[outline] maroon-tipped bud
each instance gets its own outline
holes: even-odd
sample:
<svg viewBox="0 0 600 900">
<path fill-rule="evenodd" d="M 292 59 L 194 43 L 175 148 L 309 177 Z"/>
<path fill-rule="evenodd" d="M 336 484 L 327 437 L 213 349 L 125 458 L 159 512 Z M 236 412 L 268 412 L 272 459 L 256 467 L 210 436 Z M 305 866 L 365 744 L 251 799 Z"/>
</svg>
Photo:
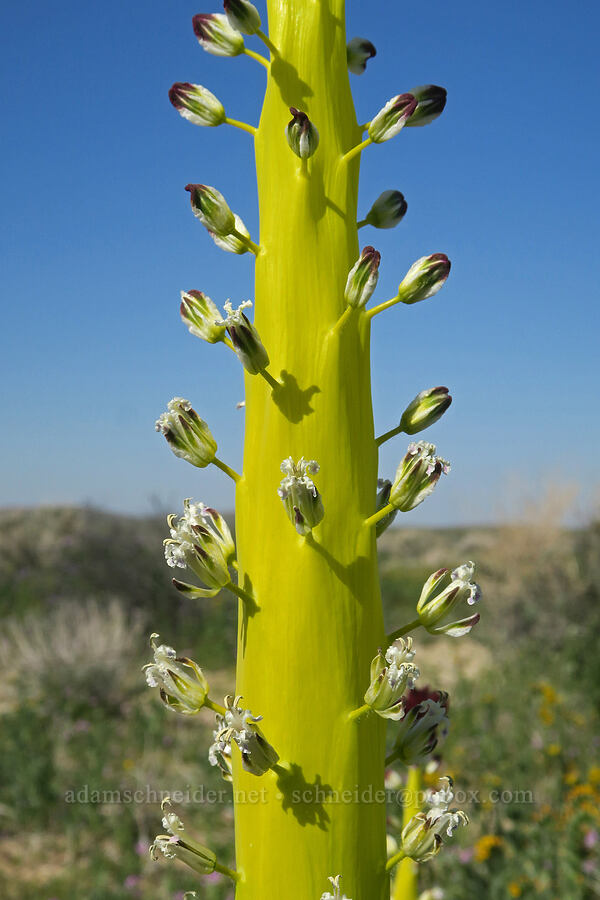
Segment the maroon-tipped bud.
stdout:
<svg viewBox="0 0 600 900">
<path fill-rule="evenodd" d="M 412 304 L 433 296 L 442 288 L 449 275 L 451 263 L 447 256 L 442 253 L 435 253 L 419 259 L 413 263 L 399 286 L 398 296 L 402 303 Z"/>
<path fill-rule="evenodd" d="M 201 46 L 209 53 L 220 56 L 235 56 L 241 54 L 245 50 L 244 40 L 241 33 L 232 27 L 226 15 L 221 14 L 199 14 L 194 16 L 192 20 L 194 32 Z"/>
<path fill-rule="evenodd" d="M 169 98 L 172 104 L 183 117 L 194 124 L 213 127 L 222 124 L 226 118 L 224 108 L 220 101 L 208 90 L 202 86 L 189 83 L 175 83 L 169 91 Z"/>
<path fill-rule="evenodd" d="M 405 93 L 391 98 L 388 102 L 377 114 L 368 125 L 368 133 L 371 140 L 376 143 L 387 141 L 396 135 L 404 126 L 416 110 L 418 101 L 411 93 Z"/>
<path fill-rule="evenodd" d="M 445 107 L 447 99 L 447 92 L 445 88 L 435 85 L 424 85 L 411 89 L 411 93 L 417 100 L 417 108 L 406 124 L 410 126 L 423 126 L 430 123 L 442 113 Z"/>
<path fill-rule="evenodd" d="M 427 428 L 438 421 L 451 404 L 452 398 L 446 387 L 440 386 L 422 391 L 413 399 L 403 413 L 400 424 L 402 431 L 407 434 L 415 434 Z"/>
<path fill-rule="evenodd" d="M 319 134 L 317 129 L 312 123 L 306 113 L 291 106 L 290 111 L 293 117 L 286 127 L 286 136 L 288 144 L 294 153 L 301 159 L 306 159 L 312 156 L 315 152 L 319 143 Z"/>
<path fill-rule="evenodd" d="M 364 307 L 372 295 L 377 284 L 379 268 L 381 257 L 380 253 L 372 246 L 368 246 L 363 249 L 360 257 L 350 271 L 347 280 L 344 297 L 348 306 L 359 308 Z"/>
<path fill-rule="evenodd" d="M 348 70 L 352 73 L 358 75 L 364 73 L 368 60 L 376 56 L 376 48 L 369 40 L 359 37 L 355 37 L 348 42 L 347 47 L 347 60 Z"/>
<path fill-rule="evenodd" d="M 208 230 L 218 235 L 228 235 L 235 229 L 235 218 L 224 197 L 216 188 L 200 184 L 188 184 L 184 189 L 190 193 L 191 204 L 194 215 L 202 222 Z"/>
<path fill-rule="evenodd" d="M 407 203 L 404 196 L 400 191 L 394 190 L 387 190 L 382 193 L 374 203 L 365 218 L 365 223 L 377 228 L 384 229 L 388 229 L 394 227 L 402 220 L 407 211 Z"/>
<path fill-rule="evenodd" d="M 225 13 L 230 24 L 236 30 L 245 34 L 252 35 L 259 31 L 261 25 L 261 21 L 259 13 L 255 6 L 247 0 L 224 0 L 224 7 Z"/>
</svg>

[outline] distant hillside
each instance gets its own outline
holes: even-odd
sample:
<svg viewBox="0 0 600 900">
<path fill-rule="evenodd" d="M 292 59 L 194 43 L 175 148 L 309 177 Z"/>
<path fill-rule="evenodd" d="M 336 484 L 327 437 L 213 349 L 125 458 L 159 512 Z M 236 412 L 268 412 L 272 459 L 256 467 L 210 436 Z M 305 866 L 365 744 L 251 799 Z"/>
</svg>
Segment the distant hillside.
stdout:
<svg viewBox="0 0 600 900">
<path fill-rule="evenodd" d="M 187 601 L 171 586 L 171 571 L 164 563 L 162 542 L 168 531 L 163 516 L 137 517 L 113 514 L 90 508 L 41 507 L 32 509 L 0 509 L 0 611 L 4 616 L 46 609 L 64 600 L 117 597 L 126 608 L 141 613 L 149 629 L 164 631 L 173 641 L 178 634 L 198 633 L 217 663 L 220 654 L 236 643 L 235 599 L 225 591 L 212 601 Z M 492 641 L 500 618 L 504 634 L 517 635 L 541 628 L 532 597 L 543 598 L 546 612 L 555 607 L 563 613 L 573 598 L 597 590 L 599 529 L 570 533 L 546 520 L 536 524 L 495 527 L 419 528 L 396 527 L 388 530 L 379 541 L 384 608 L 390 625 L 411 614 L 425 578 L 438 568 L 474 559 L 478 566 L 478 577 L 484 589 L 483 618 L 477 632 L 480 639 Z M 545 615 L 544 635 L 552 629 L 552 616 Z"/>
</svg>

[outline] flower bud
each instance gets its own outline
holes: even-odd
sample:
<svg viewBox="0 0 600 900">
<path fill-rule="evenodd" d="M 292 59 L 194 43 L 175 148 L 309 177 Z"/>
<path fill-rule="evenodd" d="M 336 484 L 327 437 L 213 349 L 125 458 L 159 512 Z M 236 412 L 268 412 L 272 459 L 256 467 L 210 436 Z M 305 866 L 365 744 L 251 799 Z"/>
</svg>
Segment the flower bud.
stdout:
<svg viewBox="0 0 600 900">
<path fill-rule="evenodd" d="M 221 236 L 230 234 L 235 229 L 235 217 L 221 193 L 215 188 L 199 184 L 188 184 L 184 189 L 190 193 L 191 204 L 193 213 L 209 231 Z"/>
<path fill-rule="evenodd" d="M 261 28 L 261 21 L 259 13 L 256 7 L 247 0 L 224 0 L 224 10 L 229 23 L 233 28 L 244 34 L 251 35 L 256 33 Z"/>
<path fill-rule="evenodd" d="M 392 482 L 386 479 L 378 479 L 378 489 L 376 503 L 376 508 L 375 512 L 378 512 L 389 505 Z M 392 524 L 399 510 L 395 509 L 376 523 L 376 536 L 378 537 L 383 534 L 388 527 Z"/>
<path fill-rule="evenodd" d="M 278 489 L 278 494 L 283 502 L 289 518 L 300 535 L 306 535 L 323 520 L 324 512 L 323 504 L 319 493 L 313 481 L 309 476 L 319 471 L 319 464 L 314 460 L 305 461 L 303 457 L 295 464 L 291 456 L 281 463 L 281 470 L 286 477 L 282 480 Z"/>
<path fill-rule="evenodd" d="M 447 92 L 445 88 L 434 85 L 424 85 L 413 88 L 410 92 L 417 100 L 417 108 L 407 123 L 408 126 L 423 126 L 430 123 L 442 113 L 445 107 L 447 98 Z"/>
<path fill-rule="evenodd" d="M 333 893 L 329 892 L 322 893 L 321 900 L 351 900 L 351 898 L 347 898 L 345 894 L 342 894 L 340 884 L 342 875 L 336 875 L 338 876 L 328 878 L 333 888 Z"/>
<path fill-rule="evenodd" d="M 175 455 L 198 467 L 205 467 L 213 461 L 217 448 L 217 444 L 212 435 L 208 426 L 198 415 L 191 405 L 189 401 L 182 398 L 173 398 L 168 404 L 168 411 L 161 414 L 155 425 L 155 429 L 164 435 L 171 449 Z"/>
<path fill-rule="evenodd" d="M 391 756 L 405 765 L 424 765 L 434 751 L 446 738 L 449 726 L 448 713 L 448 693 L 441 691 L 431 692 L 426 688 L 422 690 L 414 689 L 405 696 L 405 715 L 397 727 L 395 742 Z"/>
<path fill-rule="evenodd" d="M 223 123 L 226 117 L 224 108 L 220 101 L 208 90 L 202 86 L 189 83 L 175 83 L 169 91 L 169 98 L 172 104 L 182 116 L 194 124 L 202 126 L 217 126 Z"/>
<path fill-rule="evenodd" d="M 445 282 L 450 272 L 451 264 L 447 256 L 442 253 L 436 253 L 417 260 L 410 268 L 398 288 L 398 297 L 402 303 L 411 304 L 421 301 L 437 293 Z"/>
<path fill-rule="evenodd" d="M 367 246 L 362 250 L 361 255 L 350 271 L 348 275 L 344 296 L 347 305 L 356 308 L 364 307 L 372 295 L 377 284 L 381 254 L 371 246 Z"/>
<path fill-rule="evenodd" d="M 368 60 L 376 56 L 376 48 L 369 40 L 359 37 L 355 37 L 348 42 L 347 47 L 347 65 L 350 72 L 357 75 L 364 73 Z"/>
<path fill-rule="evenodd" d="M 420 432 L 438 421 L 451 404 L 452 400 L 447 387 L 439 386 L 420 392 L 411 402 L 402 414 L 400 425 L 402 431 L 410 435 Z"/>
<path fill-rule="evenodd" d="M 170 538 L 164 541 L 166 563 L 173 568 L 188 568 L 208 587 L 200 588 L 174 579 L 173 584 L 182 593 L 191 598 L 212 597 L 231 582 L 229 567 L 235 556 L 235 546 L 228 527 L 223 517 L 215 510 L 206 506 L 202 503 L 194 503 L 187 498 L 184 502 L 184 514 L 179 519 L 174 515 L 170 515 L 167 520 L 170 530 Z"/>
<path fill-rule="evenodd" d="M 235 226 L 234 231 L 226 235 L 219 235 L 209 230 L 209 235 L 217 246 L 226 251 L 241 254 L 248 252 L 250 248 L 250 234 L 243 221 L 237 214 L 234 214 Z"/>
<path fill-rule="evenodd" d="M 195 34 L 202 48 L 213 55 L 222 56 L 236 56 L 244 52 L 245 46 L 242 34 L 232 26 L 224 14 L 198 14 L 193 17 L 192 21 Z"/>
<path fill-rule="evenodd" d="M 203 708 L 208 692 L 208 683 L 200 667 L 192 660 L 186 657 L 177 657 L 174 649 L 166 645 L 157 646 L 156 641 L 158 634 L 152 634 L 150 641 L 154 654 L 154 662 L 144 666 L 147 684 L 151 687 L 159 688 L 160 698 L 167 708 L 185 715 L 194 715 Z"/>
<path fill-rule="evenodd" d="M 240 749 L 243 768 L 250 773 L 258 776 L 262 775 L 276 764 L 279 759 L 279 755 L 263 736 L 257 724 L 263 718 L 253 716 L 249 709 L 244 710 L 238 705 L 242 698 L 227 696 L 225 700 L 226 711 L 222 720 L 222 728 L 216 735 L 216 740 L 230 745 L 233 740 Z"/>
<path fill-rule="evenodd" d="M 371 663 L 371 683 L 364 696 L 365 703 L 381 717 L 396 720 L 401 719 L 404 715 L 404 700 L 403 695 L 406 690 L 413 687 L 414 682 L 420 675 L 419 669 L 411 662 L 415 655 L 412 649 L 412 638 L 408 637 L 406 641 L 402 638 L 397 639 L 387 650 L 384 655 L 381 649 Z"/>
<path fill-rule="evenodd" d="M 428 801 L 433 806 L 426 812 L 420 812 L 411 818 L 403 829 L 401 837 L 401 849 L 405 856 L 419 862 L 424 862 L 437 855 L 443 845 L 442 833 L 450 837 L 458 826 L 468 824 L 468 818 L 462 810 L 450 810 L 449 806 L 454 797 L 452 790 L 452 780 L 444 776 L 442 789 L 437 792 L 428 792 Z"/>
<path fill-rule="evenodd" d="M 414 112 L 417 106 L 417 99 L 410 92 L 392 97 L 370 122 L 367 129 L 370 139 L 376 143 L 387 141 L 399 133 Z"/>
<path fill-rule="evenodd" d="M 150 848 L 150 857 L 156 862 L 161 852 L 167 859 L 179 859 L 200 874 L 210 874 L 215 870 L 216 862 L 216 856 L 214 852 L 200 844 L 188 835 L 180 818 L 171 811 L 171 799 L 166 797 L 162 804 L 164 814 L 162 824 L 168 834 L 159 835 L 158 834 Z"/>
<path fill-rule="evenodd" d="M 181 293 L 180 315 L 182 320 L 192 334 L 210 343 L 223 342 L 225 335 L 225 327 L 216 324 L 220 319 L 220 311 L 208 296 L 197 290 L 193 290 Z"/>
<path fill-rule="evenodd" d="M 409 511 L 417 506 L 431 494 L 442 474 L 447 474 L 450 470 L 450 464 L 445 460 L 435 455 L 436 449 L 435 445 L 422 441 L 409 445 L 406 455 L 398 467 L 391 491 L 390 500 L 398 510 L 405 512 Z"/>
<path fill-rule="evenodd" d="M 382 192 L 370 209 L 365 219 L 366 223 L 376 228 L 383 229 L 389 229 L 395 227 L 402 219 L 406 213 L 407 209 L 407 203 L 402 192 L 395 190 L 389 190 Z"/>
<path fill-rule="evenodd" d="M 238 357 L 249 374 L 256 374 L 264 370 L 269 364 L 270 360 L 267 352 L 261 341 L 257 330 L 242 311 L 252 305 L 251 301 L 244 301 L 235 311 L 228 300 L 224 305 L 224 309 L 227 314 L 226 318 L 217 323 L 225 327 Z"/>
<path fill-rule="evenodd" d="M 457 637 L 468 633 L 479 620 L 480 614 L 474 614 L 464 618 L 448 622 L 448 618 L 458 603 L 466 602 L 470 607 L 481 600 L 481 589 L 473 580 L 476 565 L 470 561 L 451 571 L 447 569 L 441 569 L 431 575 L 423 587 L 417 606 L 417 612 L 420 622 L 430 633 L 447 635 Z"/>
<path fill-rule="evenodd" d="M 290 112 L 293 117 L 286 127 L 286 136 L 288 144 L 294 153 L 301 159 L 309 159 L 315 152 L 319 143 L 319 133 L 306 114 L 294 107 L 290 107 Z"/>
</svg>

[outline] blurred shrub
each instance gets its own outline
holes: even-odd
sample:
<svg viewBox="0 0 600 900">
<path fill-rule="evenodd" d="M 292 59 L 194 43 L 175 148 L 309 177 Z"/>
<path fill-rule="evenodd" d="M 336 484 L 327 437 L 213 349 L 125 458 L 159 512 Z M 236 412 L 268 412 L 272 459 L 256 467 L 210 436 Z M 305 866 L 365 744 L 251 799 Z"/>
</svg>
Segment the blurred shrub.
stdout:
<svg viewBox="0 0 600 900">
<path fill-rule="evenodd" d="M 100 706 L 108 710 L 117 708 L 124 698 L 139 688 L 141 680 L 132 665 L 143 643 L 144 628 L 143 617 L 139 611 L 128 612 L 119 600 L 113 598 L 105 600 L 65 601 L 42 613 L 29 612 L 21 619 L 13 618 L 6 621 L 0 639 L 0 656 L 6 668 L 0 683 L 2 694 L 0 702 L 18 704 L 34 700 L 42 708 L 56 716 L 72 718 Z"/>
</svg>

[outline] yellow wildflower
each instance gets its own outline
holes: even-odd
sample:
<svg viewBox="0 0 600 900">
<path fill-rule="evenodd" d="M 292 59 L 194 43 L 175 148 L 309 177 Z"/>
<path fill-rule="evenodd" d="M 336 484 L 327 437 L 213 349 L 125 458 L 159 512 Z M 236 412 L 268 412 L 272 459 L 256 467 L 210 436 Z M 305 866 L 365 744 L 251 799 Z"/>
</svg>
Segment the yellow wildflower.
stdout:
<svg viewBox="0 0 600 900">
<path fill-rule="evenodd" d="M 554 713 L 547 704 L 542 704 L 539 711 L 539 716 L 541 720 L 545 725 L 549 726 L 553 724 L 555 720 L 555 716 Z"/>
<path fill-rule="evenodd" d="M 487 834 L 480 837 L 476 843 L 474 849 L 474 860 L 481 862 L 487 860 L 491 854 L 493 849 L 500 848 L 503 844 L 503 840 L 499 835 Z"/>
<path fill-rule="evenodd" d="M 600 784 L 600 766 L 593 766 L 589 769 L 588 776 L 588 780 L 592 785 L 596 786 Z"/>
<path fill-rule="evenodd" d="M 558 701 L 558 695 L 554 688 L 550 684 L 546 682 L 539 682 L 537 687 L 541 694 L 547 704 L 552 705 L 556 704 Z"/>
</svg>

